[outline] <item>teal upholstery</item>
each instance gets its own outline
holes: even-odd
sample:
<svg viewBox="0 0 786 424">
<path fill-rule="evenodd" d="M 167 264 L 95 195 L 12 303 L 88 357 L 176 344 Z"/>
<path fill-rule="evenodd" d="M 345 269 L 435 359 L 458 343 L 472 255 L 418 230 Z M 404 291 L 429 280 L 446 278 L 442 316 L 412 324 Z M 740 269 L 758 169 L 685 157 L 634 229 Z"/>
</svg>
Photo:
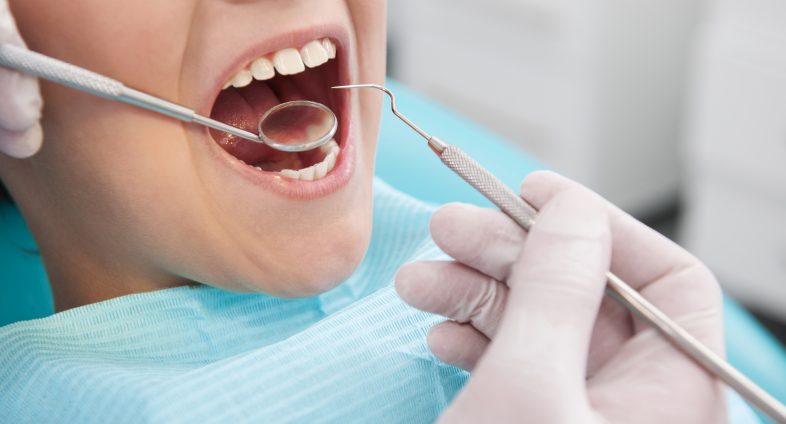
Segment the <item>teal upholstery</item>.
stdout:
<svg viewBox="0 0 786 424">
<path fill-rule="evenodd" d="M 438 159 L 423 145 L 423 139 L 387 112 L 383 121 L 377 157 L 377 175 L 393 186 L 423 200 L 439 204 L 456 201 L 486 205 L 490 204 L 454 174 L 442 166 Z M 478 161 L 486 166 L 512 188 L 518 190 L 520 182 L 529 172 L 544 168 L 525 153 L 467 120 L 393 82 L 389 82 L 389 86 L 397 95 L 397 105 L 399 110 L 430 133 L 463 148 Z M 730 362 L 780 400 L 786 403 L 786 349 L 745 310 L 731 298 L 725 297 L 724 302 L 725 330 L 727 354 Z"/>
<path fill-rule="evenodd" d="M 488 202 L 452 173 L 444 168 L 425 146 L 423 140 L 389 113 L 384 113 L 377 163 L 377 175 L 395 187 L 425 201 L 437 204 L 459 201 L 489 206 Z M 46 316 L 52 313 L 52 300 L 43 266 L 37 253 L 35 244 L 16 208 L 3 203 L 0 207 L 0 325 Z M 521 151 L 465 119 L 391 81 L 389 86 L 396 91 L 400 109 L 429 131 L 461 147 L 494 172 L 506 183 L 515 189 L 526 174 L 542 167 L 539 163 Z M 786 402 L 786 350 L 749 314 L 731 299 L 725 298 L 727 354 L 732 363 L 781 400 Z"/>
<path fill-rule="evenodd" d="M 35 243 L 17 209 L 12 205 L 6 202 L 0 202 L 0 326 L 16 321 L 32 319 L 46 316 L 51 314 L 53 310 L 53 305 L 46 274 Z"/>
</svg>

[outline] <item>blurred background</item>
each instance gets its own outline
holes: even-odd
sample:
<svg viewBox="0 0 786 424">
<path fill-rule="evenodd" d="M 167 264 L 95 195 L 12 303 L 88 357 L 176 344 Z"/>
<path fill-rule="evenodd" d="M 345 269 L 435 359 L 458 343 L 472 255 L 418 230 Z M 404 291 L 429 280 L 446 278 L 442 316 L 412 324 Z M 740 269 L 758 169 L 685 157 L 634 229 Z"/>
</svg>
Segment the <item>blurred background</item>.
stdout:
<svg viewBox="0 0 786 424">
<path fill-rule="evenodd" d="M 751 310 L 777 336 L 786 341 L 786 179 L 786 2 L 773 0 L 443 0 L 395 0 L 390 2 L 390 76 L 492 130 L 551 168 L 585 184 L 695 253 L 714 270 L 725 290 Z"/>
</svg>

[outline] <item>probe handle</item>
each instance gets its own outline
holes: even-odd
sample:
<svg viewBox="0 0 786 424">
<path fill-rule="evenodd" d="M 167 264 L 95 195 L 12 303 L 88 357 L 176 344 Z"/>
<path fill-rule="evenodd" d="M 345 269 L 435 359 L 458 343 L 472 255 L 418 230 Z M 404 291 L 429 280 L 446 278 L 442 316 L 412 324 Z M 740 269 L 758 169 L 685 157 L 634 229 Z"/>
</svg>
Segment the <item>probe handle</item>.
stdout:
<svg viewBox="0 0 786 424">
<path fill-rule="evenodd" d="M 537 210 L 481 165 L 460 149 L 452 145 L 445 144 L 444 150 L 438 154 L 443 163 L 499 208 L 527 232 L 534 223 L 537 215 Z"/>
<path fill-rule="evenodd" d="M 124 85 L 117 81 L 96 73 L 15 45 L 3 44 L 0 47 L 0 66 L 48 80 L 102 97 L 115 100 L 123 93 Z"/>
<path fill-rule="evenodd" d="M 786 424 L 786 407 L 739 371 L 689 333 L 616 275 L 608 272 L 606 292 L 618 301 L 630 311 L 653 327 L 675 346 L 735 390 L 746 400 L 777 422 Z M 435 151 L 443 163 L 498 207 L 527 232 L 535 222 L 537 210 L 518 195 L 481 165 L 459 148 L 448 144 L 432 136 L 429 140 L 429 146 L 439 146 Z"/>
</svg>

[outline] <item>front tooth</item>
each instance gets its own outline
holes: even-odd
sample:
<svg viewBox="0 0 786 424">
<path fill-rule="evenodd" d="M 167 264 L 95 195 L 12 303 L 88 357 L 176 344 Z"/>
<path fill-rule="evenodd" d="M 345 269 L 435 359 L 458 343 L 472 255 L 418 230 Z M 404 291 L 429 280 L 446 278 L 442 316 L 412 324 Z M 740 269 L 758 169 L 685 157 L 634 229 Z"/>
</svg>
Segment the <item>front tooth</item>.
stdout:
<svg viewBox="0 0 786 424">
<path fill-rule="evenodd" d="M 291 169 L 285 169 L 280 171 L 280 173 L 282 176 L 294 179 L 299 179 L 299 172 Z"/>
<path fill-rule="evenodd" d="M 265 58 L 260 58 L 253 61 L 250 67 L 253 78 L 257 80 L 269 80 L 275 76 L 275 70 L 273 64 L 269 59 Z"/>
<path fill-rule="evenodd" d="M 324 177 L 328 171 L 327 167 L 327 163 L 324 161 L 319 163 L 314 166 L 315 170 L 315 179 L 319 179 Z"/>
<path fill-rule="evenodd" d="M 320 41 L 315 40 L 308 43 L 300 50 L 300 54 L 305 65 L 312 68 L 322 65 L 328 61 L 328 52 Z"/>
<path fill-rule="evenodd" d="M 305 66 L 299 52 L 293 48 L 286 48 L 275 53 L 273 60 L 274 65 L 279 74 L 284 75 L 289 75 L 301 73 L 305 70 Z"/>
<path fill-rule="evenodd" d="M 233 87 L 240 88 L 247 86 L 252 82 L 253 78 L 250 70 L 246 69 L 243 69 L 236 74 L 232 79 L 231 84 Z"/>
<path fill-rule="evenodd" d="M 322 46 L 326 50 L 328 58 L 333 60 L 336 56 L 336 46 L 334 42 L 328 38 L 326 38 L 321 41 Z"/>
<path fill-rule="evenodd" d="M 309 181 L 314 180 L 315 176 L 315 171 L 316 171 L 314 166 L 310 166 L 310 167 L 303 169 L 299 170 L 299 179 Z"/>
</svg>

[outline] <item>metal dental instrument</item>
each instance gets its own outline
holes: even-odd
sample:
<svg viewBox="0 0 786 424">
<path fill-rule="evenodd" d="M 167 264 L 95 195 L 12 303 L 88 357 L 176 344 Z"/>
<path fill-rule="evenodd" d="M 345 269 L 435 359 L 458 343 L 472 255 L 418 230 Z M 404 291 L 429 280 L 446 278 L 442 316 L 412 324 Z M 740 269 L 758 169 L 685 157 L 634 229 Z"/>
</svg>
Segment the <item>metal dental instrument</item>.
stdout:
<svg viewBox="0 0 786 424">
<path fill-rule="evenodd" d="M 786 424 L 786 407 L 690 334 L 617 276 L 609 272 L 607 276 L 606 292 L 637 316 L 652 326 L 676 347 L 701 365 L 709 372 L 719 378 L 762 412 L 777 422 Z M 397 110 L 394 93 L 381 85 L 373 84 L 358 84 L 332 87 L 336 89 L 360 89 L 369 88 L 384 91 L 390 98 L 392 112 L 400 119 L 426 140 L 429 148 L 441 159 L 443 163 L 498 207 L 527 232 L 536 221 L 537 210 L 459 148 L 430 135 L 417 126 Z"/>
<path fill-rule="evenodd" d="M 325 144 L 334 138 L 337 129 L 338 121 L 334 113 L 327 107 L 319 103 L 310 101 L 293 101 L 280 104 L 268 111 L 260 120 L 258 125 L 259 135 L 237 128 L 201 115 L 186 107 L 145 93 L 128 87 L 120 82 L 99 74 L 53 58 L 11 44 L 2 44 L 0 48 L 0 66 L 48 80 L 75 89 L 107 99 L 126 103 L 189 123 L 195 123 L 254 142 L 265 144 L 277 150 L 288 152 L 300 152 L 310 150 Z"/>
</svg>

